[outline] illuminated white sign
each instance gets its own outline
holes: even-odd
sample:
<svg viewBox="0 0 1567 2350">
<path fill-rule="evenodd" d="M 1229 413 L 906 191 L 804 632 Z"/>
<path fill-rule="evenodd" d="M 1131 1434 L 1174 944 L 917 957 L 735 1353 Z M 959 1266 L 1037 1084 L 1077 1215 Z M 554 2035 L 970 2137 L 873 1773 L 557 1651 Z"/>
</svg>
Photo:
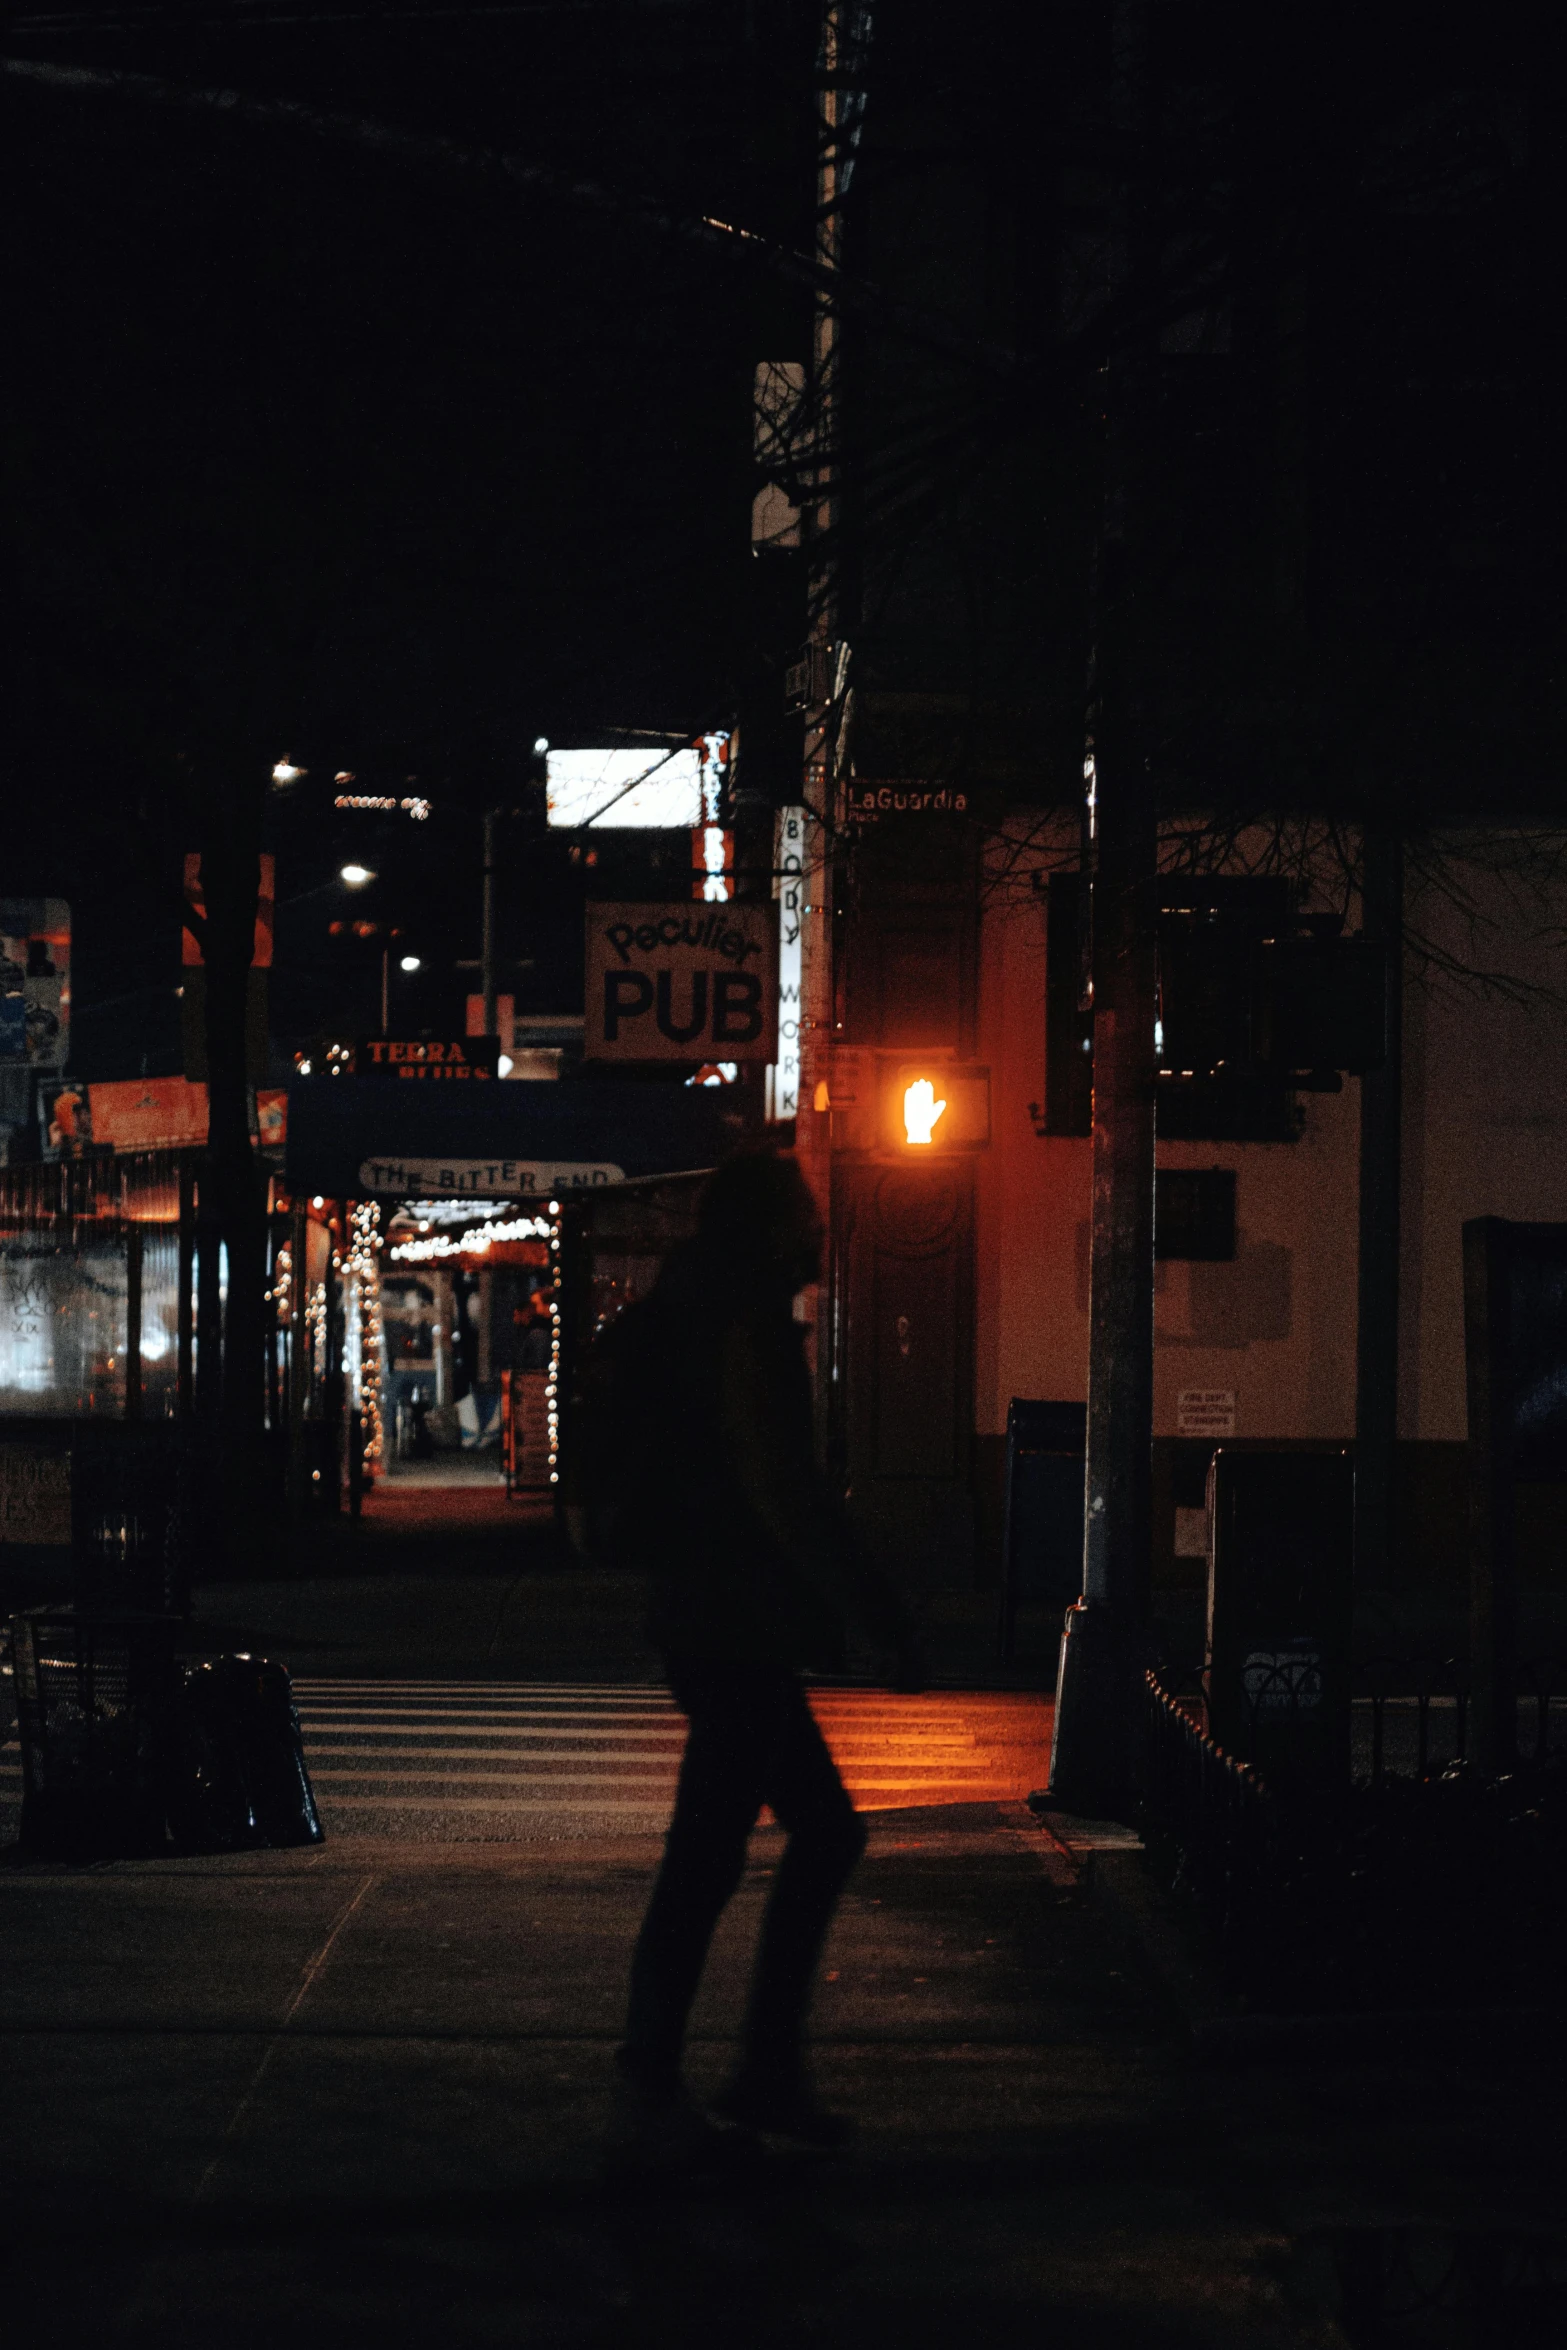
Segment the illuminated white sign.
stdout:
<svg viewBox="0 0 1567 2350">
<path fill-rule="evenodd" d="M 788 805 L 778 811 L 775 821 L 774 890 L 779 910 L 778 955 L 778 1056 L 772 1070 L 771 1115 L 779 1121 L 797 1117 L 799 1107 L 802 944 L 805 891 L 806 809 Z"/>
<path fill-rule="evenodd" d="M 492 1245 L 551 1237 L 552 1226 L 546 1217 L 520 1217 L 496 1221 L 487 1221 L 466 1230 L 456 1237 L 443 1233 L 414 1237 L 396 1243 L 389 1250 L 390 1260 L 395 1263 L 438 1261 L 465 1254 L 487 1254 Z"/>
<path fill-rule="evenodd" d="M 702 756 L 695 743 L 669 751 L 650 747 L 550 750 L 547 756 L 547 805 L 549 825 L 561 828 L 693 829 L 703 822 Z"/>
</svg>

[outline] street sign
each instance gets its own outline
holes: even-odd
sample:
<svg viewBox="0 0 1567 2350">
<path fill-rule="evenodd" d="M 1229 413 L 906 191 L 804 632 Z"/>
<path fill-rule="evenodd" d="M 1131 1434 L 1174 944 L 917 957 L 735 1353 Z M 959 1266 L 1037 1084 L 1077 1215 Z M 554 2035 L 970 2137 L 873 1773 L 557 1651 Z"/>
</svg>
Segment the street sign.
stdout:
<svg viewBox="0 0 1567 2350">
<path fill-rule="evenodd" d="M 709 906 L 638 903 L 592 903 L 587 908 L 585 1055 L 590 1059 L 771 1062 L 777 1057 L 777 908 L 772 902 L 730 902 Z"/>
<path fill-rule="evenodd" d="M 1236 1431 L 1236 1391 L 1211 1388 L 1193 1388 L 1179 1391 L 1177 1401 L 1177 1435 L 1184 1438 L 1234 1438 Z"/>
<path fill-rule="evenodd" d="M 852 823 L 874 822 L 885 816 L 931 816 L 966 815 L 970 806 L 967 793 L 945 785 L 910 779 L 876 780 L 851 779 L 846 787 L 845 817 Z"/>
<path fill-rule="evenodd" d="M 355 1051 L 355 1073 L 362 1077 L 391 1081 L 471 1083 L 496 1079 L 500 1046 L 498 1037 L 468 1036 L 460 1039 L 433 1040 L 420 1038 L 371 1037 L 358 1040 Z"/>
</svg>

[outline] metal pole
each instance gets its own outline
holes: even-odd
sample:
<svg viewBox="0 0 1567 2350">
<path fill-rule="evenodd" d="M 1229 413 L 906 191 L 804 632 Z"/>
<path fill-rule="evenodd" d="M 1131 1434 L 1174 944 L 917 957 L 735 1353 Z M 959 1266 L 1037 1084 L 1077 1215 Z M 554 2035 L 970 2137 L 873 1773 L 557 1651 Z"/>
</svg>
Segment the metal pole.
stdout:
<svg viewBox="0 0 1567 2350">
<path fill-rule="evenodd" d="M 1050 1791 L 1062 1803 L 1091 1814 L 1114 1813 L 1124 1804 L 1134 1777 L 1138 1635 L 1146 1612 L 1150 1549 L 1153 1370 L 1153 1284 L 1155 932 L 1152 901 L 1156 835 L 1153 806 L 1135 755 L 1121 765 L 1101 739 L 1098 755 L 1098 864 L 1095 885 L 1095 991 L 1090 1314 L 1083 1596 L 1067 1614 L 1059 1662 Z"/>
<path fill-rule="evenodd" d="M 487 1038 L 497 1035 L 495 942 L 496 938 L 495 909 L 495 855 L 499 811 L 489 809 L 483 816 L 483 871 L 481 952 L 483 1033 Z"/>
<path fill-rule="evenodd" d="M 1387 1055 L 1383 1066 L 1360 1079 L 1359 1244 L 1357 1344 L 1355 1577 L 1360 1589 L 1388 1586 L 1395 1535 L 1395 1468 L 1398 1408 L 1402 1056 L 1402 842 L 1396 834 L 1368 827 L 1364 848 L 1363 919 L 1365 936 L 1387 942 Z"/>
<path fill-rule="evenodd" d="M 194 1410 L 194 1334 L 193 1287 L 195 1275 L 195 1170 L 189 1153 L 180 1155 L 179 1184 L 177 1335 L 177 1407 L 180 1420 L 189 1420 Z"/>
<path fill-rule="evenodd" d="M 1462 1227 L 1466 1360 L 1472 1710 L 1472 1760 L 1485 1771 L 1504 1771 L 1515 1758 L 1517 1697 L 1517 1597 L 1516 1508 L 1513 1461 L 1513 1359 L 1510 1306 L 1509 1226 L 1503 1219 L 1491 1217 L 1467 1220 Z"/>
<path fill-rule="evenodd" d="M 1153 1366 L 1157 813 L 1144 704 L 1158 483 L 1155 461 L 1157 358 L 1139 332 L 1117 353 L 1105 383 L 1105 499 L 1096 576 L 1097 609 L 1090 711 L 1092 759 L 1094 1069 L 1088 1390 L 1083 1593 L 1066 1618 L 1059 1659 L 1050 1792 L 1059 1803 L 1090 1815 L 1123 1812 L 1135 1783 L 1139 1720 L 1137 1677 L 1150 1574 Z M 1153 58 L 1146 0 L 1118 0 L 1112 15 L 1114 102 L 1129 156 L 1150 152 L 1154 111 Z M 1151 174 L 1129 169 L 1115 199 L 1128 286 L 1150 292 L 1157 279 L 1158 236 L 1150 205 Z"/>
<path fill-rule="evenodd" d="M 288 1456 L 287 1477 L 290 1508 L 298 1513 L 309 1499 L 309 1467 L 305 1452 L 305 1409 L 309 1373 L 307 1332 L 308 1286 L 308 1212 L 305 1200 L 297 1196 L 292 1205 L 288 1358 Z"/>
<path fill-rule="evenodd" d="M 125 1354 L 125 1419 L 134 1421 L 142 1416 L 143 1233 L 140 1224 L 128 1225 L 126 1236 L 127 1268 L 127 1319 Z"/>
<path fill-rule="evenodd" d="M 822 15 L 818 70 L 815 258 L 822 272 L 814 305 L 810 380 L 811 492 L 802 515 L 807 568 L 807 680 L 802 797 L 807 814 L 801 895 L 800 1065 L 797 1153 L 831 1232 L 833 1199 L 830 1113 L 817 1105 L 817 1091 L 828 1079 L 835 1006 L 833 955 L 834 846 L 839 812 L 834 731 L 838 617 L 837 476 L 833 440 L 838 402 L 839 320 L 828 274 L 842 267 L 839 137 L 843 96 L 839 84 L 843 28 L 838 0 L 828 0 Z M 831 1413 L 831 1351 L 839 1251 L 829 1248 L 826 1278 L 819 1286 L 814 1305 L 817 1433 L 825 1448 Z"/>
<path fill-rule="evenodd" d="M 221 1268 L 222 1237 L 217 1208 L 217 1183 L 209 1151 L 202 1156 L 197 1189 L 197 1272 L 195 1389 L 197 1417 L 208 1426 L 215 1425 L 221 1408 L 223 1327 Z"/>
<path fill-rule="evenodd" d="M 324 1498 L 329 1509 L 340 1512 L 344 1500 L 346 1395 L 343 1365 L 343 1298 L 339 1274 L 337 1242 L 341 1202 L 327 1202 L 328 1245 L 325 1280 L 325 1347 L 324 1410 L 327 1432 L 323 1452 L 323 1482 L 329 1474 L 332 1481 Z"/>
</svg>

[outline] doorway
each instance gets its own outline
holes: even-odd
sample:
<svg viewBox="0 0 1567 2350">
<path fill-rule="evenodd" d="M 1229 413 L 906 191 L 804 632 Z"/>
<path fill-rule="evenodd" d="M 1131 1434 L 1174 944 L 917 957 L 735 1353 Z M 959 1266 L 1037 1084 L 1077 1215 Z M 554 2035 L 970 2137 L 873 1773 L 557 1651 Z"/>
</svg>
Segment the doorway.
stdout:
<svg viewBox="0 0 1567 2350">
<path fill-rule="evenodd" d="M 910 1583 L 933 1589 L 972 1581 L 976 1546 L 971 1471 L 973 1417 L 974 1177 L 966 1161 L 937 1160 L 924 1164 L 840 1164 L 838 1209 L 843 1450 L 853 1517 L 874 1549 Z"/>
</svg>

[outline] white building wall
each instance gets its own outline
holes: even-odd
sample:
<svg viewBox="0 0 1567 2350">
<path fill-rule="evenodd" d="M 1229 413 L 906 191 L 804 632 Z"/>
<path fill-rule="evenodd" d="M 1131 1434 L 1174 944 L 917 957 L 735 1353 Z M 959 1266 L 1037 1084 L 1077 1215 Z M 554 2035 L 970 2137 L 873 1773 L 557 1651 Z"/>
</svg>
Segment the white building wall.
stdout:
<svg viewBox="0 0 1567 2350">
<path fill-rule="evenodd" d="M 1440 956 L 1496 976 L 1490 988 L 1443 973 L 1423 957 L 1411 960 L 1406 981 L 1401 1293 L 1400 1434 L 1407 1439 L 1462 1442 L 1465 1433 L 1461 1226 L 1469 1218 L 1490 1214 L 1522 1221 L 1567 1221 L 1567 885 L 1548 895 L 1532 882 L 1489 871 L 1490 858 L 1450 865 L 1450 887 L 1412 887 L 1407 900 L 1408 927 Z M 1507 983 L 1535 991 L 1530 1001 L 1507 1000 Z"/>
<path fill-rule="evenodd" d="M 1455 959 L 1500 970 L 1546 993 L 1526 1005 L 1411 970 L 1406 989 L 1401 1432 L 1408 1439 L 1460 1441 L 1465 1433 L 1460 1228 L 1466 1217 L 1483 1214 L 1567 1222 L 1567 947 L 1552 937 L 1549 903 L 1467 868 L 1453 876 L 1479 912 L 1478 926 L 1431 889 L 1410 892 L 1410 925 Z M 1296 1145 L 1161 1144 L 1160 1165 L 1235 1169 L 1239 1250 L 1232 1265 L 1161 1264 L 1156 1293 L 1155 1435 L 1175 1436 L 1179 1391 L 1199 1387 L 1235 1391 L 1237 1436 L 1255 1439 L 1344 1439 L 1354 1436 L 1359 1086 L 1351 1077 L 1339 1095 L 1305 1096 L 1305 1133 Z M 979 1165 L 976 1428 L 981 1437 L 1001 1434 L 1011 1396 L 1081 1401 L 1086 1389 L 1090 1148 L 1086 1140 L 1038 1137 L 1029 1109 L 1044 1095 L 1045 907 L 1025 885 L 993 893 L 982 924 L 979 1054 L 992 1071 L 992 1144 Z M 1562 888 L 1561 925 L 1567 937 L 1567 885 Z"/>
</svg>

